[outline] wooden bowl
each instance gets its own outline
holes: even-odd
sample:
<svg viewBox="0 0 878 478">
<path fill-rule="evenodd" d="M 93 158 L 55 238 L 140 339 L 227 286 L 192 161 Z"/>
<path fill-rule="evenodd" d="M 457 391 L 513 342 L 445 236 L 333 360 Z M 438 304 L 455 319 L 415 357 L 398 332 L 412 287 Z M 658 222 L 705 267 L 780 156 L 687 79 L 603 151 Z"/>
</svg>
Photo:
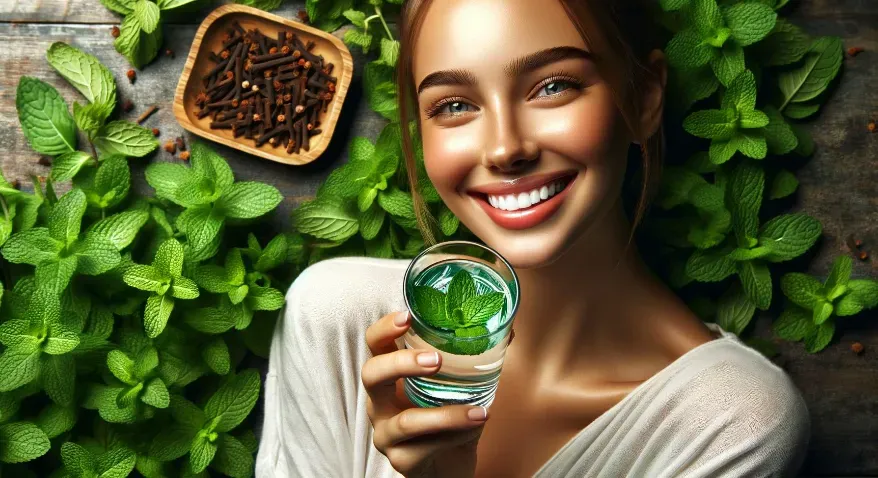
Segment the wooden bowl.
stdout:
<svg viewBox="0 0 878 478">
<path fill-rule="evenodd" d="M 196 34 L 175 93 L 174 108 L 175 117 L 183 128 L 195 134 L 228 146 L 277 162 L 294 165 L 300 165 L 312 162 L 326 150 L 334 131 L 353 75 L 353 63 L 351 55 L 345 44 L 335 36 L 315 28 L 255 8 L 233 4 L 228 4 L 215 9 L 203 21 Z M 283 146 L 274 147 L 268 143 L 257 147 L 254 140 L 243 137 L 235 138 L 230 130 L 210 129 L 211 117 L 207 116 L 201 119 L 197 117 L 198 108 L 195 104 L 196 97 L 202 89 L 201 79 L 214 66 L 209 57 L 210 53 L 219 51 L 223 42 L 222 37 L 236 20 L 246 30 L 257 28 L 268 36 L 276 36 L 279 29 L 292 30 L 304 41 L 313 40 L 316 44 L 313 53 L 324 57 L 326 62 L 334 64 L 333 74 L 338 80 L 334 94 L 326 113 L 320 113 L 320 128 L 322 132 L 310 138 L 310 150 L 288 154 Z"/>
</svg>

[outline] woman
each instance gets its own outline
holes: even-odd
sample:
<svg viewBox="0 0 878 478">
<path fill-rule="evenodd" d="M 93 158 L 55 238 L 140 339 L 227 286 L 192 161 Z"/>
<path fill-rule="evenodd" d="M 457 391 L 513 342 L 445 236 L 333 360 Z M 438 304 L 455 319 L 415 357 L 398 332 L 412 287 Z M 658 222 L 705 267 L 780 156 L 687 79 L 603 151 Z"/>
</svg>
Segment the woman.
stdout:
<svg viewBox="0 0 878 478">
<path fill-rule="evenodd" d="M 809 438 L 810 422 L 805 402 L 785 372 L 714 323 L 704 324 L 646 269 L 629 241 L 653 188 L 660 162 L 666 63 L 649 33 L 650 19 L 643 2 L 632 0 L 446 0 L 408 2 L 405 10 L 399 68 L 402 124 L 408 124 L 407 107 L 417 112 L 427 174 L 446 204 L 476 236 L 503 255 L 515 268 L 521 283 L 520 306 L 495 401 L 490 407 L 450 406 L 431 409 L 413 408 L 401 390 L 401 377 L 436 373 L 441 357 L 416 350 L 398 350 L 394 341 L 410 327 L 401 290 L 407 261 L 349 258 L 326 260 L 307 269 L 293 284 L 273 343 L 267 385 L 265 428 L 257 461 L 257 476 L 360 477 L 572 476 L 645 477 L 684 476 L 792 476 L 801 465 Z M 633 142 L 642 151 L 644 183 L 637 211 L 629 221 L 620 199 L 627 153 Z M 557 181 L 564 183 L 559 200 L 534 203 L 519 195 Z M 410 137 L 403 140 L 409 174 L 415 170 Z"/>
</svg>

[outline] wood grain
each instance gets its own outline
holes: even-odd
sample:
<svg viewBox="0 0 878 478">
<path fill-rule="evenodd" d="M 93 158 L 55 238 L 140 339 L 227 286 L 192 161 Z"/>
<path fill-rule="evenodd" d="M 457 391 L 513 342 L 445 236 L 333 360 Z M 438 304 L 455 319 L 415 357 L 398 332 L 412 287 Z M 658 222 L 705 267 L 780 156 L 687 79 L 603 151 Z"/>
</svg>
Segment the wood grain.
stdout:
<svg viewBox="0 0 878 478">
<path fill-rule="evenodd" d="M 284 164 L 301 165 L 314 161 L 325 151 L 335 130 L 349 87 L 353 73 L 353 63 L 349 49 L 340 39 L 313 27 L 253 8 L 239 5 L 226 5 L 213 10 L 202 23 L 197 31 L 177 87 L 173 106 L 176 119 L 185 130 L 232 148 Z M 230 130 L 210 130 L 211 117 L 197 118 L 196 96 L 204 89 L 200 79 L 214 67 L 208 54 L 218 52 L 222 47 L 222 36 L 237 21 L 246 30 L 256 28 L 270 37 L 276 37 L 278 30 L 293 31 L 302 38 L 303 42 L 313 41 L 317 44 L 313 53 L 325 57 L 325 61 L 335 67 L 332 75 L 339 79 L 327 113 L 320 113 L 320 127 L 323 133 L 307 139 L 314 142 L 307 151 L 303 150 L 299 153 L 287 154 L 283 147 L 275 148 L 267 143 L 261 146 L 255 146 L 254 141 L 241 137 L 236 139 Z"/>
<path fill-rule="evenodd" d="M 768 202 L 766 213 L 788 210 L 808 212 L 824 224 L 824 237 L 809 257 L 771 270 L 776 281 L 787 268 L 825 277 L 834 258 L 845 251 L 844 238 L 852 232 L 862 239 L 874 257 L 878 257 L 878 135 L 867 132 L 867 123 L 878 118 L 878 0 L 801 0 L 792 3 L 792 20 L 813 35 L 836 35 L 844 39 L 845 47 L 860 46 L 867 50 L 854 58 L 846 58 L 843 72 L 829 102 L 807 128 L 813 132 L 818 152 L 809 160 L 784 159 L 802 183 L 798 193 L 790 201 Z M 53 41 L 66 41 L 95 55 L 116 74 L 120 98 L 133 100 L 137 109 L 120 117 L 133 120 L 151 103 L 161 108 L 144 125 L 161 129 L 161 141 L 182 135 L 193 140 L 175 121 L 171 107 L 177 82 L 197 28 L 209 8 L 165 29 L 165 45 L 177 51 L 176 59 L 162 56 L 140 73 L 134 85 L 123 78 L 128 65 L 113 49 L 108 23 L 118 23 L 119 19 L 94 0 L 0 0 L 0 41 L 4 46 L 0 61 L 0 144 L 4 145 L 0 165 L 8 178 L 25 180 L 29 172 L 46 175 L 49 168 L 35 164 L 40 157 L 28 147 L 18 124 L 14 101 L 16 85 L 21 74 L 36 76 L 57 87 L 67 102 L 84 99 L 47 65 L 44 52 Z M 801 343 L 778 342 L 779 360 L 806 398 L 812 421 L 812 436 L 802 476 L 878 476 L 878 315 L 874 312 L 839 321 L 835 340 L 819 354 L 806 354 Z M 277 218 L 283 228 L 288 222 L 288 213 L 294 205 L 310 197 L 333 168 L 347 161 L 347 145 L 355 134 L 375 139 L 385 121 L 370 111 L 362 95 L 362 67 L 365 61 L 358 49 L 352 49 L 355 69 L 346 105 L 327 151 L 316 161 L 304 166 L 292 167 L 258 159 L 230 148 L 211 144 L 230 163 L 238 179 L 263 181 L 275 185 L 286 197 Z M 754 322 L 755 336 L 771 338 L 771 322 L 783 308 L 783 299 L 776 295 L 773 308 Z M 878 261 L 855 262 L 854 276 L 878 278 Z M 149 162 L 177 160 L 161 150 L 150 157 L 132 162 L 137 170 Z M 287 2 L 280 12 L 285 18 L 293 18 L 304 2 Z M 857 340 L 866 347 L 862 356 L 852 353 L 849 346 Z M 150 192 L 137 171 L 135 190 Z"/>
</svg>

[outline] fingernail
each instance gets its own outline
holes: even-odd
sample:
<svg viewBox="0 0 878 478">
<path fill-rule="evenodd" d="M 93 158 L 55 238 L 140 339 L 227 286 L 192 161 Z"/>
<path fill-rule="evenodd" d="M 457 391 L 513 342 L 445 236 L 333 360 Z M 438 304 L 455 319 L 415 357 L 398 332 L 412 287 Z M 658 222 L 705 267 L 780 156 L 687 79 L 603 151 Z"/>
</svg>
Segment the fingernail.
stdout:
<svg viewBox="0 0 878 478">
<path fill-rule="evenodd" d="M 467 411 L 468 419 L 475 421 L 483 421 L 487 419 L 487 408 L 480 406 L 471 409 Z"/>
<path fill-rule="evenodd" d="M 394 324 L 399 327 L 403 327 L 408 324 L 409 320 L 409 311 L 405 311 L 397 314 L 394 318 Z"/>
<path fill-rule="evenodd" d="M 435 366 L 439 363 L 439 359 L 438 352 L 434 352 L 430 353 L 423 353 L 419 354 L 416 358 L 418 364 L 426 367 Z"/>
</svg>

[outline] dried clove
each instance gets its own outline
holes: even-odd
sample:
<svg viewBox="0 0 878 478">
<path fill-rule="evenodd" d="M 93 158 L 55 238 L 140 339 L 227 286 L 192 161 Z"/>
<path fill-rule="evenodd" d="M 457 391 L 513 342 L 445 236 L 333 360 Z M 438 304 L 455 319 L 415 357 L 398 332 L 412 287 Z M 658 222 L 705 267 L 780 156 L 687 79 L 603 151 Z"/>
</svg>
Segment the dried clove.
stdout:
<svg viewBox="0 0 878 478">
<path fill-rule="evenodd" d="M 159 108 L 155 105 L 152 105 L 142 114 L 137 118 L 136 123 L 141 124 Z"/>
<path fill-rule="evenodd" d="M 854 342 L 851 346 L 851 350 L 855 353 L 859 355 L 860 354 L 864 351 L 864 346 L 859 342 Z"/>
<path fill-rule="evenodd" d="M 131 69 L 129 69 L 126 74 L 127 78 L 129 79 L 130 83 L 134 83 L 134 82 L 136 79 L 136 74 L 135 70 Z"/>
<path fill-rule="evenodd" d="M 273 147 L 282 146 L 290 154 L 310 149 L 310 137 L 320 133 L 321 115 L 326 112 L 334 96 L 337 78 L 330 75 L 335 67 L 315 51 L 317 43 L 312 40 L 301 39 L 292 31 L 281 30 L 275 35 L 266 35 L 258 29 L 246 30 L 236 23 L 226 31 L 219 51 L 211 52 L 210 57 L 215 63 L 202 79 L 203 88 L 196 97 L 196 115 L 199 119 L 210 117 L 209 128 L 230 130 L 234 138 L 242 137 L 255 141 L 257 147 L 268 144 Z"/>
</svg>

